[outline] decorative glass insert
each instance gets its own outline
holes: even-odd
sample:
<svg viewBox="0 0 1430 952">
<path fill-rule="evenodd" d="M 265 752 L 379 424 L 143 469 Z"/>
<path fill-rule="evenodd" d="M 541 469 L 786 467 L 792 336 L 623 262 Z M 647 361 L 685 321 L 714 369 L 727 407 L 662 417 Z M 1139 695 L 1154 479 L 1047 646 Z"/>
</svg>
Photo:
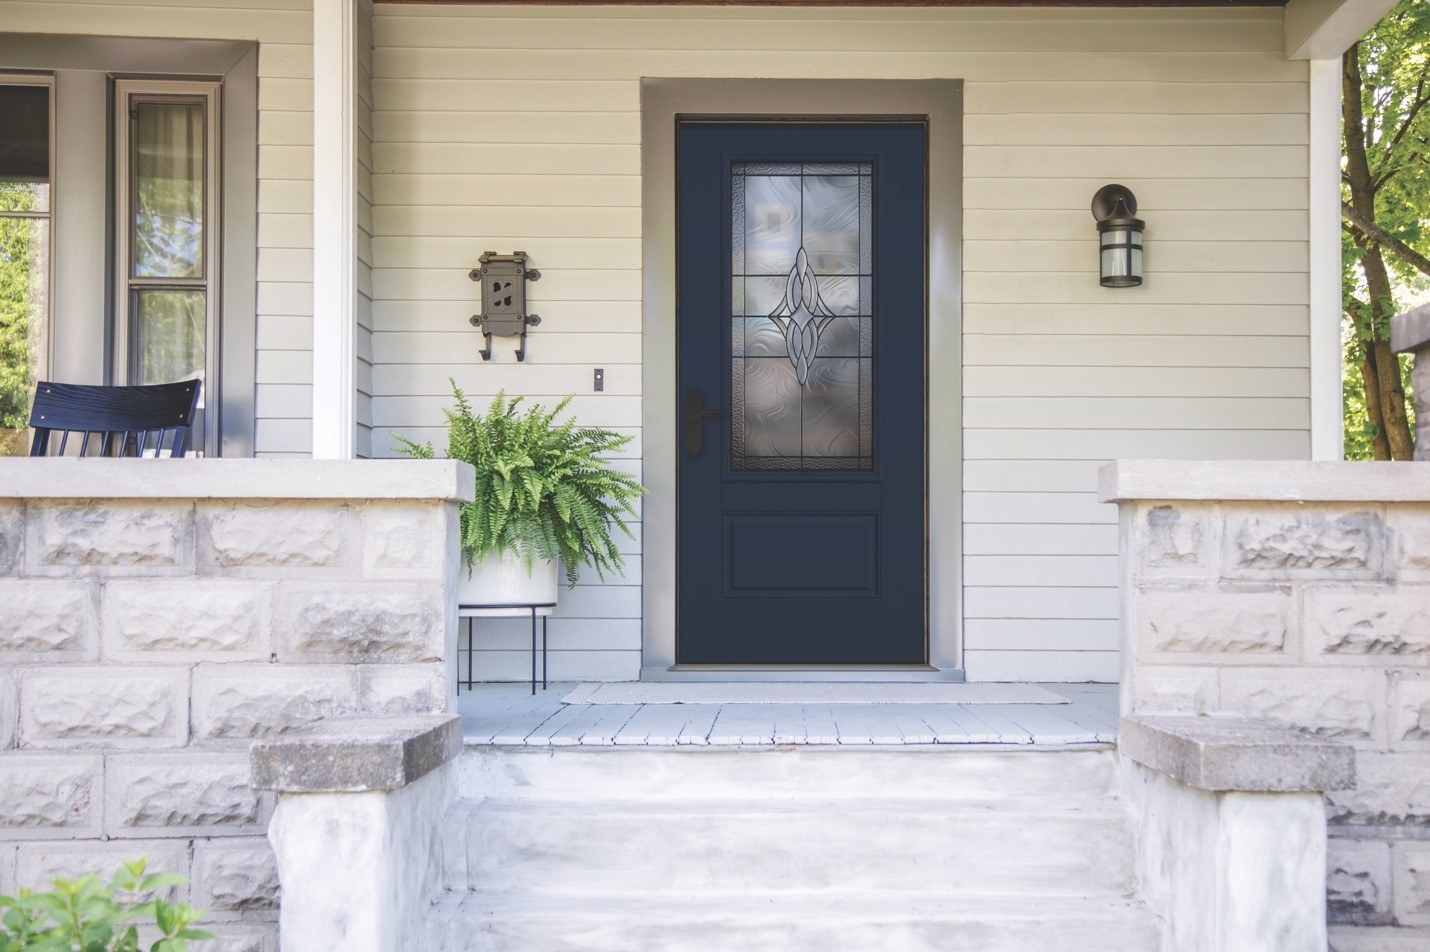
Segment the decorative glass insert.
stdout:
<svg viewBox="0 0 1430 952">
<path fill-rule="evenodd" d="M 732 168 L 732 279 L 731 458 L 734 470 L 872 470 L 872 163 L 733 163 Z"/>
</svg>

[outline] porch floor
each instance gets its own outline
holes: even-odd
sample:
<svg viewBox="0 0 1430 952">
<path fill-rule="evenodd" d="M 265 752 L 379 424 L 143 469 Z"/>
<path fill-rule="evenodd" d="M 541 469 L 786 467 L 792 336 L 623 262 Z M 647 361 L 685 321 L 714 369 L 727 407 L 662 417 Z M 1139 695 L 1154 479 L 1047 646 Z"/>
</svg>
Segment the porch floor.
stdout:
<svg viewBox="0 0 1430 952">
<path fill-rule="evenodd" d="M 547 690 L 532 696 L 526 683 L 481 684 L 457 698 L 466 746 L 598 746 L 921 745 L 1011 745 L 1064 746 L 1107 745 L 1116 742 L 1118 713 L 1116 684 L 1046 684 L 1042 686 L 1068 699 L 1069 704 L 562 704 L 562 700 L 577 684 L 553 682 Z"/>
</svg>

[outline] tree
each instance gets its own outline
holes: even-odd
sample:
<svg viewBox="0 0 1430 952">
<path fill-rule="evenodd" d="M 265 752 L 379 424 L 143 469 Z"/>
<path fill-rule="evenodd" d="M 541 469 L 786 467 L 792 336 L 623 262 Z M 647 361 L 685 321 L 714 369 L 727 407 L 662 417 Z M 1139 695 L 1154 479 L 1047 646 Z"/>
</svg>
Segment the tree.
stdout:
<svg viewBox="0 0 1430 952">
<path fill-rule="evenodd" d="M 1389 347 L 1389 320 L 1396 312 L 1396 284 L 1430 275 L 1430 260 L 1421 250 L 1430 221 L 1430 5 L 1421 0 L 1403 0 L 1343 57 L 1343 306 L 1353 329 L 1346 360 L 1358 367 L 1359 386 L 1347 394 L 1347 447 L 1366 446 L 1374 459 L 1411 459 L 1414 447 L 1406 398 L 1406 368 Z M 1354 424 L 1357 407 L 1365 414 L 1361 428 Z"/>
<path fill-rule="evenodd" d="M 44 241 L 36 219 L 0 215 L 0 429 L 24 428 L 27 424 L 31 381 L 32 354 L 41 329 L 36 314 L 44 298 Z M 38 208 L 35 189 L 23 183 L 0 182 L 0 212 L 28 212 Z"/>
</svg>

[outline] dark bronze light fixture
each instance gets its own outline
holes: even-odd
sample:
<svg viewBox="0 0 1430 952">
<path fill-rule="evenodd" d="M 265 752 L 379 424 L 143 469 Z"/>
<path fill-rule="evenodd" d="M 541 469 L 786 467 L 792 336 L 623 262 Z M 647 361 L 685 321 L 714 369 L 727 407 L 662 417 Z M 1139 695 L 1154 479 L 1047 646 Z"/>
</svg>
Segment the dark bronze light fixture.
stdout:
<svg viewBox="0 0 1430 952">
<path fill-rule="evenodd" d="M 485 344 L 479 352 L 483 362 L 492 359 L 492 336 L 520 336 L 515 358 L 522 363 L 526 355 L 526 337 L 529 328 L 538 326 L 542 320 L 538 315 L 526 313 L 526 284 L 540 279 L 540 272 L 527 266 L 529 257 L 523 250 L 507 255 L 486 251 L 478 258 L 480 266 L 469 271 L 469 278 L 481 286 L 482 313 L 470 317 L 470 324 L 481 329 Z"/>
<path fill-rule="evenodd" d="M 1105 287 L 1132 287 L 1142 285 L 1143 257 L 1143 234 L 1146 223 L 1135 216 L 1137 209 L 1136 198 L 1130 190 L 1118 184 L 1110 184 L 1097 191 L 1092 202 L 1092 212 L 1098 223 L 1100 250 L 1100 284 Z"/>
</svg>

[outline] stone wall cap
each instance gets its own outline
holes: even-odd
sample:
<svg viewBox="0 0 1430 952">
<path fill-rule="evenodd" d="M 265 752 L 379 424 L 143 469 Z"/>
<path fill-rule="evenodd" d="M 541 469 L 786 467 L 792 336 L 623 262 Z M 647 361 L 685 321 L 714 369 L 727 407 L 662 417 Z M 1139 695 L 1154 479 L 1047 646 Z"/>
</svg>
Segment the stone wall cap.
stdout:
<svg viewBox="0 0 1430 952">
<path fill-rule="evenodd" d="M 1430 303 L 1392 317 L 1390 322 L 1392 350 L 1397 353 L 1414 353 L 1430 347 Z"/>
<path fill-rule="evenodd" d="M 253 787 L 291 793 L 354 792 L 397 789 L 408 785 L 457 757 L 461 747 L 460 719 L 456 714 L 376 718 L 333 718 L 307 730 L 252 744 L 250 757 Z"/>
<path fill-rule="evenodd" d="M 1430 467 L 1421 462 L 1375 462 L 1118 460 L 1099 469 L 1099 497 L 1102 502 L 1143 501 L 1251 501 L 1371 503 L 1378 502 L 1430 502 Z"/>
<path fill-rule="evenodd" d="M 1136 762 L 1166 774 L 1184 784 L 1209 791 L 1285 792 L 1343 790 L 1355 786 L 1354 749 L 1279 725 L 1233 717 L 1207 716 L 1137 716 L 1121 718 L 1118 743 L 1119 750 Z"/>
<path fill-rule="evenodd" d="M 130 459 L 0 458 L 0 498 L 153 499 L 193 498 L 212 499 L 419 499 L 467 502 L 474 498 L 475 475 L 469 463 L 451 460 L 187 459 L 183 460 Z"/>
</svg>

